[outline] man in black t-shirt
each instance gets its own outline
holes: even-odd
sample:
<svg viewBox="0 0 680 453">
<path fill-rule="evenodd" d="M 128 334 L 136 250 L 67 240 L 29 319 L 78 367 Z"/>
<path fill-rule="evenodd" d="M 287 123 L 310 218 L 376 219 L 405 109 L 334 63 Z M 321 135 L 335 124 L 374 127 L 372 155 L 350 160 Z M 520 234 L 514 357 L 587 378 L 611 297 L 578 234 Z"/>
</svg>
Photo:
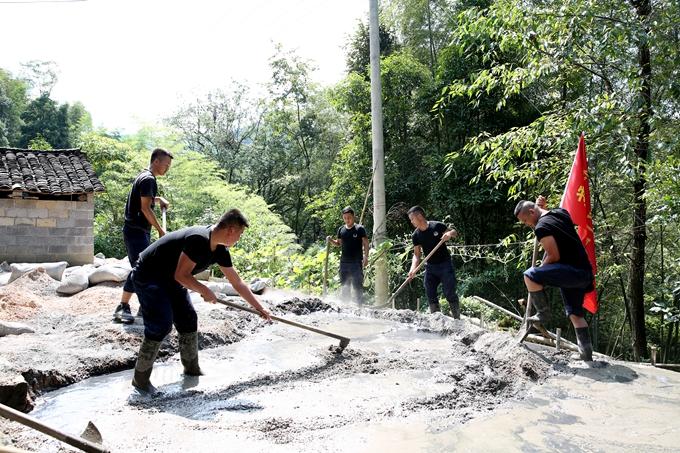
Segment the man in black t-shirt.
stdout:
<svg viewBox="0 0 680 453">
<path fill-rule="evenodd" d="M 158 147 L 151 154 L 149 169 L 143 170 L 135 179 L 128 196 L 125 208 L 125 220 L 122 232 L 130 265 L 134 267 L 139 255 L 151 243 L 150 236 L 152 225 L 158 232 L 160 238 L 166 233 L 159 223 L 154 213 L 155 202 L 159 203 L 162 209 L 167 209 L 169 203 L 162 197 L 157 196 L 158 190 L 155 176 L 161 176 L 166 174 L 170 168 L 173 157 L 171 153 Z M 114 321 L 126 323 L 133 323 L 135 318 L 131 313 L 129 302 L 135 290 L 130 276 L 126 280 L 120 302 L 114 312 Z"/>
<path fill-rule="evenodd" d="M 233 209 L 226 212 L 216 224 L 209 226 L 197 226 L 185 228 L 165 235 L 142 252 L 131 274 L 140 303 L 144 322 L 144 338 L 137 358 L 132 385 L 145 392 L 154 392 L 155 388 L 150 382 L 150 376 L 161 342 L 174 326 L 178 333 L 180 356 L 185 375 L 197 376 L 202 374 L 198 362 L 197 315 L 189 298 L 188 289 L 198 292 L 206 302 L 216 303 L 216 295 L 207 287 L 193 276 L 216 263 L 236 291 L 267 320 L 271 320 L 269 312 L 260 304 L 247 285 L 243 282 L 233 266 L 228 248 L 236 243 L 249 223 L 238 209 Z"/>
<path fill-rule="evenodd" d="M 460 319 L 460 313 L 459 300 L 456 290 L 457 285 L 455 272 L 450 254 L 445 244 L 442 244 L 428 260 L 425 266 L 424 284 L 429 304 L 430 313 L 441 311 L 437 290 L 440 283 L 442 284 L 443 292 L 450 306 L 452 316 L 456 319 Z M 431 221 L 426 220 L 424 209 L 419 206 L 413 206 L 407 213 L 410 220 L 415 229 L 412 235 L 412 240 L 414 247 L 414 253 L 410 270 L 408 275 L 409 279 L 414 278 L 422 256 L 427 256 L 436 248 L 440 241 L 446 241 L 457 236 L 457 231 L 448 228 L 443 222 Z"/>
<path fill-rule="evenodd" d="M 592 360 L 592 346 L 587 323 L 584 317 L 583 303 L 585 294 L 593 289 L 593 279 L 592 268 L 585 249 L 576 231 L 575 226 L 568 212 L 561 208 L 545 210 L 545 197 L 539 197 L 536 203 L 524 200 L 517 204 L 514 213 L 520 222 L 534 229 L 535 235 L 545 252 L 541 265 L 533 266 L 524 272 L 524 280 L 537 314 L 529 318 L 530 322 L 545 324 L 550 320 L 549 304 L 543 286 L 552 286 L 560 289 L 566 313 L 575 328 L 580 352 L 581 359 L 588 361 Z"/>
<path fill-rule="evenodd" d="M 341 247 L 341 254 L 339 274 L 342 291 L 342 299 L 345 300 L 349 299 L 349 292 L 352 291 L 354 300 L 361 305 L 363 301 L 363 269 L 367 266 L 368 262 L 369 244 L 365 228 L 361 225 L 355 224 L 355 217 L 353 209 L 349 206 L 343 209 L 342 214 L 344 225 L 338 229 L 337 236 L 337 240 L 330 237 L 326 238 L 333 244 Z"/>
</svg>

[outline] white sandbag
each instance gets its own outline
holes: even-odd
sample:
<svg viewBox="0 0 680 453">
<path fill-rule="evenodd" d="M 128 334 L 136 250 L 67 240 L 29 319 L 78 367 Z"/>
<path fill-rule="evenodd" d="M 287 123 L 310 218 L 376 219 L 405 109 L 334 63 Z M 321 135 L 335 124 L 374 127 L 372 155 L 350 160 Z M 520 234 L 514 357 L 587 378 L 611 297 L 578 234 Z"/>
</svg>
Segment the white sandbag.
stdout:
<svg viewBox="0 0 680 453">
<path fill-rule="evenodd" d="M 208 281 L 210 278 L 210 271 L 211 270 L 207 269 L 203 271 L 194 275 L 194 276 L 197 280 L 204 281 Z"/>
<path fill-rule="evenodd" d="M 4 321 L 0 321 L 0 337 L 11 335 L 19 335 L 25 333 L 34 333 L 34 330 L 27 325 L 15 322 Z"/>
<path fill-rule="evenodd" d="M 56 288 L 57 293 L 64 295 L 72 295 L 87 289 L 89 285 L 89 273 L 94 269 L 93 265 L 88 265 L 84 266 L 76 266 L 67 268 L 64 273 L 60 285 Z"/>
<path fill-rule="evenodd" d="M 89 274 L 89 281 L 90 285 L 93 285 L 104 282 L 121 282 L 126 280 L 128 275 L 132 270 L 128 267 L 124 267 L 119 264 L 105 264 L 93 270 Z"/>
<path fill-rule="evenodd" d="M 268 281 L 260 278 L 254 278 L 250 283 L 249 285 L 251 290 L 254 294 L 262 294 L 267 287 L 268 285 Z"/>
<path fill-rule="evenodd" d="M 238 296 L 238 293 L 229 282 L 220 282 L 212 281 L 205 283 L 207 287 L 211 289 L 215 293 L 221 293 L 228 296 Z M 252 292 L 256 294 L 261 294 L 267 286 L 266 280 L 256 278 L 251 281 L 249 285 Z"/>
<path fill-rule="evenodd" d="M 205 282 L 206 286 L 215 293 L 220 293 L 229 296 L 238 296 L 238 293 L 229 282 Z"/>
<path fill-rule="evenodd" d="M 8 283 L 11 276 L 11 272 L 0 272 L 0 286 L 6 285 Z"/>
<path fill-rule="evenodd" d="M 11 273 L 9 283 L 10 283 L 23 275 L 32 271 L 38 268 L 43 268 L 50 277 L 56 280 L 61 281 L 64 272 L 68 265 L 67 261 L 60 261 L 62 262 L 44 263 L 14 263 L 10 265 Z"/>
<path fill-rule="evenodd" d="M 121 259 L 113 258 L 105 258 L 103 264 L 106 264 L 111 265 L 125 269 L 132 270 L 132 266 L 131 266 L 127 257 L 125 257 Z"/>
</svg>

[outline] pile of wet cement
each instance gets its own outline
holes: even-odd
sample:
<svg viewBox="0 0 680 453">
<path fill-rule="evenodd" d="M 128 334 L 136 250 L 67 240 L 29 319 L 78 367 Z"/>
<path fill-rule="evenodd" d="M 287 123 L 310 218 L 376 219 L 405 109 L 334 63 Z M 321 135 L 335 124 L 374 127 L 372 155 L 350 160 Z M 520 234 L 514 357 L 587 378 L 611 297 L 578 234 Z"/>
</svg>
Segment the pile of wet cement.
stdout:
<svg viewBox="0 0 680 453">
<path fill-rule="evenodd" d="M 373 421 L 406 414 L 429 413 L 443 414 L 451 422 L 460 423 L 493 409 L 509 399 L 521 397 L 529 386 L 565 369 L 566 356 L 546 351 L 538 353 L 517 345 L 508 334 L 487 332 L 463 321 L 454 320 L 441 314 L 425 315 L 405 310 L 387 310 L 358 309 L 344 310 L 344 314 L 404 323 L 419 331 L 437 333 L 452 343 L 447 357 L 434 357 L 426 351 L 399 351 L 386 355 L 364 350 L 354 350 L 351 345 L 340 355 L 320 350 L 318 363 L 300 369 L 251 377 L 247 381 L 234 383 L 226 387 L 206 392 L 188 390 L 182 393 L 129 401 L 132 405 L 144 410 L 173 412 L 194 419 L 210 420 L 223 411 L 246 411 L 259 409 L 233 399 L 241 393 L 265 388 L 269 391 L 284 391 L 314 383 L 327 383 L 331 389 L 334 381 L 356 375 L 427 369 L 437 373 L 437 383 L 455 383 L 453 391 L 426 397 L 397 401 L 376 411 L 354 410 L 350 413 L 329 417 L 296 419 L 283 417 L 275 417 L 244 422 L 242 429 L 260 434 L 274 443 L 289 443 L 317 430 L 339 427 L 351 423 Z M 67 340 L 59 347 L 71 357 L 70 362 L 43 355 L 38 359 L 24 355 L 25 365 L 23 372 L 34 393 L 79 381 L 90 376 L 132 367 L 141 334 L 141 326 L 102 325 L 75 317 L 60 322 L 73 328 L 66 339 L 87 338 L 90 350 L 109 344 L 109 350 L 123 347 L 124 358 L 108 352 L 94 368 L 90 356 Z M 201 349 L 237 342 L 258 330 L 264 325 L 256 316 L 204 304 L 198 306 Z M 342 314 L 342 310 L 313 297 L 293 297 L 271 305 L 273 312 L 287 314 L 325 312 Z M 172 336 L 165 343 L 160 360 L 176 352 L 176 340 Z M 440 361 L 459 361 L 459 367 L 443 372 L 438 371 Z M 228 327 L 223 330 L 213 328 L 215 323 Z M 78 364 L 74 372 L 73 361 Z"/>
<path fill-rule="evenodd" d="M 566 369 L 566 355 L 546 350 L 539 354 L 515 344 L 512 337 L 504 333 L 489 333 L 466 322 L 450 318 L 440 314 L 423 315 L 408 311 L 378 311 L 365 309 L 355 312 L 365 316 L 408 324 L 417 330 L 439 334 L 451 343 L 448 354 L 440 357 L 418 349 L 398 351 L 386 354 L 352 348 L 352 344 L 340 355 L 320 350 L 317 354 L 319 361 L 313 365 L 294 370 L 259 375 L 212 391 L 191 391 L 130 400 L 132 405 L 145 410 L 168 412 L 195 420 L 214 420 L 224 411 L 257 411 L 261 408 L 238 399 L 242 393 L 302 391 L 310 384 L 323 383 L 332 392 L 334 382 L 365 374 L 382 374 L 392 371 L 430 370 L 436 374 L 436 383 L 453 384 L 453 391 L 427 397 L 399 400 L 374 412 L 357 408 L 346 414 L 336 414 L 326 417 L 278 417 L 259 419 L 243 423 L 242 430 L 258 433 L 273 442 L 280 444 L 295 442 L 315 431 L 340 427 L 353 423 L 362 423 L 417 413 L 438 414 L 450 424 L 462 423 L 480 414 L 488 413 L 510 399 L 522 397 L 528 387 Z M 453 369 L 447 366 L 445 371 L 438 371 L 441 363 L 457 363 Z M 311 300 L 306 302 L 296 301 L 306 306 L 323 306 Z"/>
</svg>

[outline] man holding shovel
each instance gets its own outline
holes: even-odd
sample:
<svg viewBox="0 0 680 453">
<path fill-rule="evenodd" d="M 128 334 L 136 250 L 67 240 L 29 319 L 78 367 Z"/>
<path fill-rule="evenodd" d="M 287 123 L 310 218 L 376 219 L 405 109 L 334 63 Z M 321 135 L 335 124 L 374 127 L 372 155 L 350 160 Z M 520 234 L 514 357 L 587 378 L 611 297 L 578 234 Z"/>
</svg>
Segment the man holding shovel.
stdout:
<svg viewBox="0 0 680 453">
<path fill-rule="evenodd" d="M 593 279 L 592 268 L 585 249 L 575 229 L 571 216 L 565 209 L 560 208 L 545 210 L 545 198 L 541 196 L 534 202 L 524 200 L 517 203 L 514 214 L 520 222 L 534 229 L 535 235 L 545 252 L 541 265 L 531 267 L 524 272 L 524 281 L 537 314 L 526 319 L 529 322 L 545 324 L 550 320 L 550 310 L 544 286 L 551 286 L 560 288 L 565 311 L 575 329 L 580 353 L 580 359 L 592 362 L 592 346 L 587 323 L 584 317 L 583 303 L 585 294 L 593 289 Z"/>
<path fill-rule="evenodd" d="M 166 234 L 142 252 L 132 273 L 132 279 L 142 309 L 144 324 L 144 338 L 137 358 L 132 385 L 142 391 L 153 393 L 155 389 L 149 380 L 153 365 L 162 341 L 174 325 L 178 332 L 180 356 L 185 375 L 197 376 L 202 374 L 198 361 L 197 315 L 189 298 L 188 289 L 198 292 L 206 302 L 217 302 L 216 294 L 193 276 L 216 263 L 236 291 L 266 320 L 271 320 L 269 312 L 264 309 L 233 267 L 228 249 L 238 241 L 248 224 L 247 220 L 239 210 L 233 209 L 223 214 L 215 225 L 189 227 Z"/>
<path fill-rule="evenodd" d="M 443 292 L 451 308 L 452 316 L 456 319 L 460 319 L 459 299 L 456 290 L 457 283 L 451 256 L 447 248 L 443 243 L 458 236 L 456 230 L 450 229 L 442 222 L 426 220 L 424 209 L 419 206 L 412 206 L 407 213 L 410 220 L 415 229 L 412 235 L 414 250 L 411 267 L 408 275 L 409 279 L 415 278 L 423 253 L 430 258 L 425 265 L 424 284 L 429 304 L 430 313 L 441 311 L 437 291 L 440 282 L 443 288 Z M 430 257 L 431 251 L 436 250 Z"/>
<path fill-rule="evenodd" d="M 166 234 L 164 228 L 160 225 L 154 213 L 154 207 L 156 203 L 160 204 L 162 210 L 168 209 L 169 203 L 162 197 L 157 196 L 158 191 L 156 177 L 165 175 L 170 168 L 173 156 L 170 152 L 160 148 L 155 148 L 151 155 L 149 168 L 142 171 L 136 178 L 128 195 L 125 210 L 125 222 L 123 228 L 123 236 L 130 264 L 133 268 L 141 252 L 148 247 L 151 241 L 150 237 L 152 225 L 158 232 L 160 238 Z M 135 318 L 131 313 L 129 302 L 135 291 L 130 274 L 128 275 L 119 304 L 114 311 L 114 320 L 120 322 L 128 324 L 133 323 Z"/>
<path fill-rule="evenodd" d="M 342 290 L 342 299 L 346 301 L 349 297 L 349 291 L 352 290 L 355 302 L 360 305 L 363 301 L 363 269 L 368 265 L 369 243 L 365 228 L 361 225 L 355 224 L 355 215 L 353 209 L 348 206 L 342 210 L 342 215 L 345 225 L 339 228 L 337 234 L 337 239 L 327 238 L 333 245 L 342 247 L 339 273 Z"/>
</svg>

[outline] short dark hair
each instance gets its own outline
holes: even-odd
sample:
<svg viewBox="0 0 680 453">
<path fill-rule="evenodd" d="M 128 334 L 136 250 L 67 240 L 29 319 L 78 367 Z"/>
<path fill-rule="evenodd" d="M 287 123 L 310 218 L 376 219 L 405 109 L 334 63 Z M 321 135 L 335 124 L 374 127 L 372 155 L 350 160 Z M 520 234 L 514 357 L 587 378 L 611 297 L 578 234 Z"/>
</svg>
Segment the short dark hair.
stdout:
<svg viewBox="0 0 680 453">
<path fill-rule="evenodd" d="M 249 227 L 249 224 L 246 218 L 241 212 L 240 210 L 234 208 L 227 211 L 223 214 L 217 224 L 216 229 L 225 229 L 229 226 Z"/>
<path fill-rule="evenodd" d="M 416 205 L 412 207 L 407 211 L 407 216 L 409 216 L 414 213 L 418 213 L 425 217 L 425 212 L 423 208 L 418 205 Z"/>
<path fill-rule="evenodd" d="M 346 214 L 349 213 L 353 215 L 355 214 L 354 210 L 349 205 L 342 210 L 342 214 Z"/>
<path fill-rule="evenodd" d="M 166 156 L 172 159 L 175 157 L 170 152 L 162 148 L 157 148 L 152 151 L 150 159 L 150 163 L 151 163 L 155 160 Z"/>
<path fill-rule="evenodd" d="M 520 200 L 517 204 L 514 210 L 514 216 L 517 217 L 520 213 L 528 211 L 530 209 L 535 209 L 536 207 L 535 203 L 530 201 L 524 200 Z"/>
</svg>

